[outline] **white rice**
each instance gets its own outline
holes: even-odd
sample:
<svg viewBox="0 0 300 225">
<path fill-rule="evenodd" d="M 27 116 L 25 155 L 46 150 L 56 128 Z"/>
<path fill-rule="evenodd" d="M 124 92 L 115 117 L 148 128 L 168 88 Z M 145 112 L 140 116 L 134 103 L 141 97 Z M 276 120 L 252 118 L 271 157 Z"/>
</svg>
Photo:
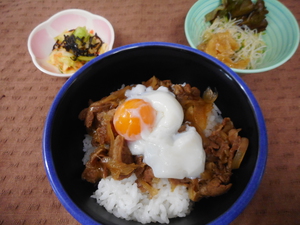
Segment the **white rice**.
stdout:
<svg viewBox="0 0 300 225">
<path fill-rule="evenodd" d="M 147 193 L 142 193 L 135 182 L 136 178 L 135 174 L 132 174 L 132 176 L 126 179 L 120 180 L 114 180 L 111 176 L 101 180 L 98 185 L 98 188 L 91 197 L 96 199 L 97 203 L 105 208 L 109 212 L 115 216 L 127 220 L 133 220 L 144 224 L 152 222 L 169 223 L 169 219 L 177 217 L 186 217 L 191 211 L 193 202 L 190 201 L 186 187 L 182 186 L 177 186 L 173 192 L 171 191 L 171 187 L 168 179 L 160 179 L 160 182 L 153 187 L 159 189 L 159 193 L 150 200 Z M 215 104 L 214 107 L 208 118 L 208 124 L 204 132 L 205 136 L 209 136 L 214 129 L 216 125 L 222 122 L 222 117 L 220 111 Z M 89 135 L 85 135 L 85 139 L 83 141 L 83 150 L 85 154 L 82 160 L 84 164 L 89 160 L 90 154 L 94 151 L 95 147 L 93 147 L 91 143 L 92 137 Z"/>
<path fill-rule="evenodd" d="M 92 136 L 91 136 L 87 134 L 86 134 L 84 139 L 83 142 L 83 151 L 85 152 L 84 156 L 82 160 L 84 165 L 89 161 L 90 157 L 90 156 L 96 148 L 97 147 L 92 146 L 91 140 L 92 142 Z"/>
<path fill-rule="evenodd" d="M 204 135 L 207 137 L 211 135 L 212 131 L 214 131 L 216 126 L 217 125 L 221 123 L 222 123 L 223 119 L 221 115 L 221 112 L 218 107 L 214 104 L 213 103 L 213 108 L 208 117 L 207 121 L 207 125 L 204 131 Z"/>
<path fill-rule="evenodd" d="M 135 182 L 136 178 L 135 173 L 131 177 L 118 181 L 110 177 L 103 179 L 99 182 L 97 191 L 91 196 L 102 206 L 109 212 L 119 218 L 137 221 L 144 224 L 152 222 L 169 223 L 169 218 L 184 217 L 190 213 L 192 205 L 192 203 L 189 198 L 186 188 L 183 186 L 177 186 L 172 193 L 168 179 L 160 179 L 160 182 L 153 186 L 159 190 L 158 194 L 151 199 L 149 199 L 148 193 L 142 193 Z"/>
</svg>

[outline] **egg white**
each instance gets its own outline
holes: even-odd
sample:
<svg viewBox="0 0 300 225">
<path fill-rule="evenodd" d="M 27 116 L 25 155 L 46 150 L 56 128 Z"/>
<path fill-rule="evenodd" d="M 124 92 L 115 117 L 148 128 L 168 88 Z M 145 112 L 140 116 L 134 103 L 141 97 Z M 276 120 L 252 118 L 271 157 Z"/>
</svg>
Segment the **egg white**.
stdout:
<svg viewBox="0 0 300 225">
<path fill-rule="evenodd" d="M 148 130 L 142 131 L 140 140 L 134 141 L 128 141 L 128 147 L 133 155 L 144 155 L 144 162 L 151 167 L 156 178 L 171 178 L 182 179 L 186 177 L 192 178 L 199 177 L 204 170 L 205 162 L 205 153 L 203 148 L 202 139 L 194 127 L 188 126 L 184 132 L 178 133 L 178 130 L 182 125 L 184 118 L 183 110 L 180 104 L 176 99 L 173 93 L 169 91 L 166 87 L 160 87 L 156 90 L 153 90 L 151 86 L 147 88 L 143 85 L 138 85 L 125 93 L 125 94 L 128 99 L 137 98 L 149 102 L 156 111 L 157 114 L 153 130 L 151 131 Z"/>
</svg>

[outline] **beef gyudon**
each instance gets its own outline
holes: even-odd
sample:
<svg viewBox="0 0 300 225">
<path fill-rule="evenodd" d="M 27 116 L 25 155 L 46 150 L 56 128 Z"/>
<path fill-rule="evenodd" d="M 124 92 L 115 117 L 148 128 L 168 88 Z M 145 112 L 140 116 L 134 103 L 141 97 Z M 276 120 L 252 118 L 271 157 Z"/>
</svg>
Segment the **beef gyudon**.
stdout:
<svg viewBox="0 0 300 225">
<path fill-rule="evenodd" d="M 220 112 L 214 103 L 217 98 L 218 94 L 209 88 L 201 94 L 199 89 L 188 84 L 174 84 L 169 80 L 162 81 L 155 77 L 138 85 L 126 86 L 95 102 L 90 102 L 89 107 L 82 110 L 79 117 L 84 123 L 87 129 L 87 135 L 85 141 L 88 150 L 84 159 L 85 168 L 82 174 L 82 178 L 91 183 L 98 183 L 98 189 L 93 196 L 99 204 L 118 217 L 130 220 L 136 220 L 142 223 L 155 222 L 168 223 L 170 218 L 189 215 L 192 204 L 204 198 L 221 195 L 227 192 L 232 186 L 230 179 L 233 169 L 238 169 L 249 144 L 248 139 L 239 135 L 240 129 L 235 128 L 230 118 L 222 118 Z M 175 195 L 170 200 L 163 203 L 165 208 L 151 213 L 151 204 L 157 204 L 163 192 Z M 132 197 L 131 185 L 140 197 L 136 202 L 128 202 L 129 197 L 120 204 L 121 198 L 127 195 Z M 180 204 L 173 200 L 176 196 Z M 117 192 L 129 189 L 126 193 Z"/>
</svg>

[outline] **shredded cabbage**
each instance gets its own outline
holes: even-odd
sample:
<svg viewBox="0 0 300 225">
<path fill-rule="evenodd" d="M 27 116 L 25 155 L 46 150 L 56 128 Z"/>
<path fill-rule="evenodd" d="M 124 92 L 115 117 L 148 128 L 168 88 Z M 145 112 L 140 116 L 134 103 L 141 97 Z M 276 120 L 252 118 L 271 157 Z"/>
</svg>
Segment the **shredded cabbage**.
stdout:
<svg viewBox="0 0 300 225">
<path fill-rule="evenodd" d="M 225 18 L 227 17 L 219 18 L 218 16 L 210 26 L 206 28 L 201 37 L 200 43 L 204 43 L 208 41 L 212 36 L 214 34 L 218 33 L 222 33 L 228 31 L 237 42 L 240 47 L 238 51 L 236 51 L 232 58 L 233 62 L 237 62 L 241 60 L 250 59 L 250 61 L 246 68 L 247 69 L 255 69 L 262 62 L 265 55 L 267 46 L 262 37 L 264 32 L 257 33 L 257 30 L 252 30 L 246 26 L 241 27 L 237 25 L 243 20 L 229 19 Z"/>
</svg>

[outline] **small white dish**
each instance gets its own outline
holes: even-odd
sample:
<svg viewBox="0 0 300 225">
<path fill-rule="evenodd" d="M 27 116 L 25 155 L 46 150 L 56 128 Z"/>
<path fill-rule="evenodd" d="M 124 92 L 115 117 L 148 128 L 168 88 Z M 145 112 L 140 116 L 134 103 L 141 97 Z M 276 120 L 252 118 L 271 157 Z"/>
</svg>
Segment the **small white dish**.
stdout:
<svg viewBox="0 0 300 225">
<path fill-rule="evenodd" d="M 28 40 L 28 49 L 33 61 L 34 65 L 40 70 L 45 73 L 49 75 L 60 77 L 69 77 L 74 74 L 62 74 L 58 69 L 47 62 L 49 56 L 55 43 L 54 37 L 60 34 L 66 30 L 75 29 L 80 26 L 84 26 L 89 30 L 93 30 L 108 46 L 107 51 L 112 49 L 115 37 L 114 31 L 112 26 L 108 20 L 103 17 L 96 15 L 84 10 L 76 9 L 69 9 L 57 13 L 44 22 L 38 25 L 30 34 Z"/>
</svg>

